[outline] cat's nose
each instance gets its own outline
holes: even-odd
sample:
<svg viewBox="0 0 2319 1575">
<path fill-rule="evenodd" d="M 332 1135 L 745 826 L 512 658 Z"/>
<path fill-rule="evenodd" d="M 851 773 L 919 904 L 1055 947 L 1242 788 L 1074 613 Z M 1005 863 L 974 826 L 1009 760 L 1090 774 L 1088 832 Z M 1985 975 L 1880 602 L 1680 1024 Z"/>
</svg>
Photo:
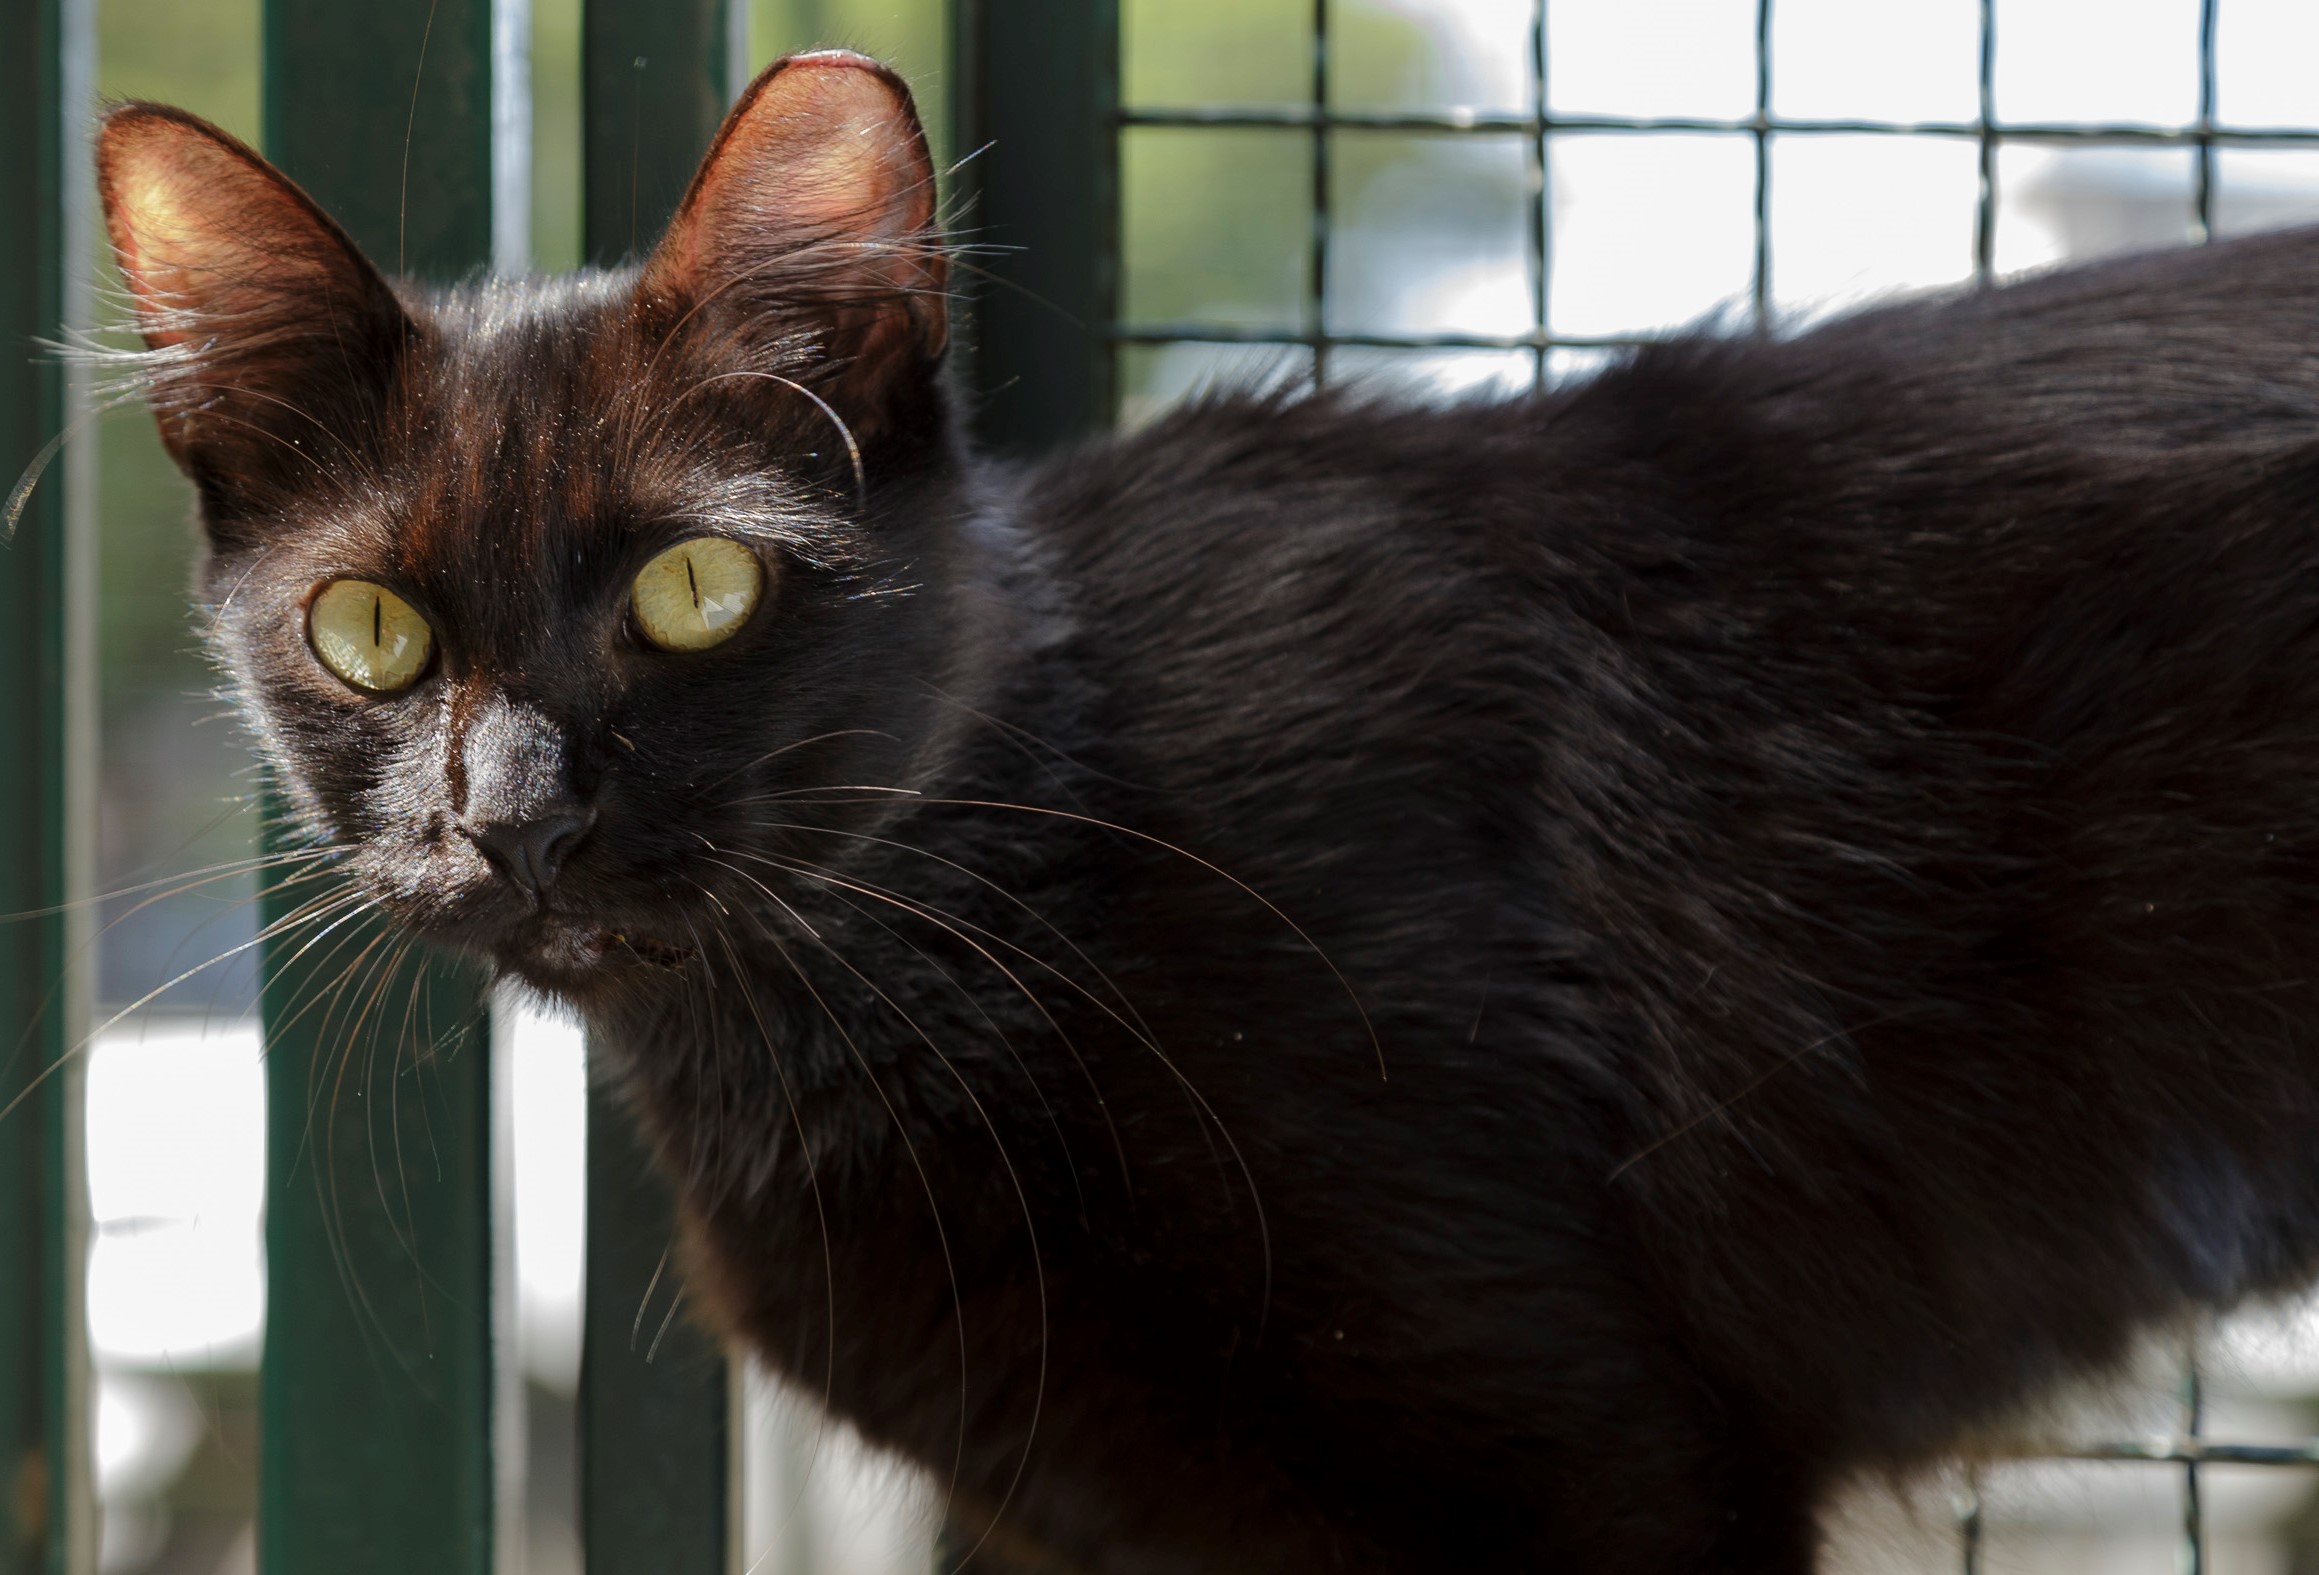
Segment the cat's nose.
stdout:
<svg viewBox="0 0 2319 1575">
<path fill-rule="evenodd" d="M 492 822 L 469 828 L 467 833 L 491 862 L 535 899 L 542 898 L 559 873 L 565 860 L 591 830 L 596 817 L 593 807 L 560 807 L 524 818 Z"/>
</svg>

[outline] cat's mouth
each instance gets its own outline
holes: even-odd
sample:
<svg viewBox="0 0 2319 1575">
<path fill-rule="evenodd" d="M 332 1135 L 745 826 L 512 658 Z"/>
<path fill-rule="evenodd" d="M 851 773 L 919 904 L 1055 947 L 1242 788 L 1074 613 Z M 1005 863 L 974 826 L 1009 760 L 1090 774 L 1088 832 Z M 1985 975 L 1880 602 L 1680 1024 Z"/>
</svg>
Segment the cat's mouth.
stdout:
<svg viewBox="0 0 2319 1575">
<path fill-rule="evenodd" d="M 651 966 L 677 972 L 688 965 L 696 954 L 696 949 L 622 931 L 601 932 L 600 945 L 605 952 L 623 952 Z"/>
<path fill-rule="evenodd" d="M 657 938 L 629 928 L 594 927 L 542 915 L 507 940 L 500 949 L 503 963 L 547 988 L 570 990 L 609 972 L 624 972 L 640 968 L 669 973 L 683 972 L 697 956 L 697 948 Z"/>
</svg>

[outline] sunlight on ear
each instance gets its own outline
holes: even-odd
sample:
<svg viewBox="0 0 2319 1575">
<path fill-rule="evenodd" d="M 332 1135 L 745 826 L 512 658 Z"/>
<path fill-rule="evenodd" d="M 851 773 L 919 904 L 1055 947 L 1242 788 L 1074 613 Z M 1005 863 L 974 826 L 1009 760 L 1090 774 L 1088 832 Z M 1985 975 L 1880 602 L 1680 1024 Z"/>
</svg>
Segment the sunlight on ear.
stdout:
<svg viewBox="0 0 2319 1575">
<path fill-rule="evenodd" d="M 133 107 L 115 112 L 99 133 L 99 164 L 107 227 L 118 248 L 118 260 L 135 294 L 149 342 L 168 345 L 185 337 L 179 325 L 151 314 L 188 310 L 234 310 L 249 283 L 270 279 L 290 288 L 314 281 L 317 269 L 294 249 L 298 235 L 280 222 L 289 215 L 301 229 L 313 227 L 271 175 L 253 167 L 204 128 Z"/>
<path fill-rule="evenodd" d="M 787 163 L 783 173 L 783 186 L 794 193 L 790 210 L 805 223 L 832 224 L 855 218 L 875 222 L 884 217 L 889 206 L 883 192 L 892 182 L 893 173 L 880 151 L 888 139 L 881 130 L 864 129 L 830 137 Z"/>
<path fill-rule="evenodd" d="M 182 236 L 191 228 L 189 217 L 174 189 L 176 183 L 154 162 L 139 162 L 132 167 L 117 189 L 123 218 L 130 231 L 142 240 Z"/>
<path fill-rule="evenodd" d="M 864 66 L 808 57 L 789 64 L 760 86 L 757 98 L 728 126 L 704 170 L 700 189 L 709 231 L 729 251 L 740 237 L 729 227 L 774 222 L 798 232 L 838 230 L 846 240 L 886 240 L 907 232 L 932 219 L 932 195 L 919 185 L 927 172 L 906 97 L 883 74 Z"/>
<path fill-rule="evenodd" d="M 746 65 L 739 78 L 743 82 L 776 58 L 802 50 L 839 45 L 861 51 L 894 67 L 911 85 L 939 170 L 949 161 L 950 112 L 949 0 L 742 0 L 746 21 Z"/>
<path fill-rule="evenodd" d="M 167 310 L 190 304 L 191 276 L 199 266 L 192 256 L 202 245 L 198 218 L 184 199 L 185 173 L 167 167 L 159 157 L 131 156 L 116 186 L 116 229 L 125 242 L 122 262 L 144 308 Z"/>
</svg>

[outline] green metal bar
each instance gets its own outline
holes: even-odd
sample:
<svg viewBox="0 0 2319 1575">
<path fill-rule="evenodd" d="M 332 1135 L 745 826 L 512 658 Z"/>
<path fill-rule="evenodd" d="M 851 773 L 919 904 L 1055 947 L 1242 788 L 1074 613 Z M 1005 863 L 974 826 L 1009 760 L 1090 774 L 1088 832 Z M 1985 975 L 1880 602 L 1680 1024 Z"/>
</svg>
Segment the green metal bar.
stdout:
<svg viewBox="0 0 2319 1575">
<path fill-rule="evenodd" d="M 732 1509 L 733 1383 L 727 1360 L 676 1307 L 672 1195 L 649 1163 L 628 1113 L 597 1089 L 589 1108 L 586 1277 L 579 1433 L 582 1538 L 589 1575 L 715 1575 L 731 1567 L 738 1529 Z M 583 13 L 583 254 L 591 264 L 610 265 L 653 245 L 723 116 L 744 57 L 734 0 L 587 0 Z"/>
<path fill-rule="evenodd" d="M 375 0 L 358 6 L 318 5 L 306 0 L 268 0 L 264 13 L 264 134 L 268 155 L 322 203 L 384 269 L 437 279 L 458 278 L 489 263 L 492 237 L 492 13 L 489 0 Z"/>
<path fill-rule="evenodd" d="M 1116 0 L 1078 0 L 1071 5 L 1033 6 L 994 0 L 953 0 L 955 150 L 962 160 L 960 203 L 981 266 L 992 276 L 974 292 L 973 327 L 961 348 L 979 404 L 977 435 L 987 444 L 1011 452 L 1030 452 L 1108 427 L 1114 408 L 1114 368 L 1108 332 L 1117 314 L 1118 12 Z"/>
<path fill-rule="evenodd" d="M 738 87 L 734 77 L 746 52 L 736 34 L 742 11 L 733 0 L 587 0 L 582 20 L 583 250 L 588 262 L 604 266 L 649 249 L 675 206 Z"/>
<path fill-rule="evenodd" d="M 399 938 L 349 925 L 310 944 L 312 929 L 287 933 L 272 946 L 264 995 L 269 1099 L 268 1320 L 261 1383 L 260 1558 L 269 1575 L 489 1575 L 493 1561 L 490 1083 L 485 1004 L 474 977 L 442 962 L 401 959 Z M 269 155 L 323 204 L 382 266 L 440 280 L 466 275 L 489 263 L 492 243 L 492 16 L 489 0 L 375 0 L 361 6 L 270 0 L 265 9 L 264 137 Z M 274 898 L 267 918 L 281 921 L 309 888 Z"/>
<path fill-rule="evenodd" d="M 47 472 L 0 561 L 0 791 L 0 913 L 51 912 L 0 924 L 0 1571 L 7 1575 L 74 1575 L 93 1566 L 83 1294 L 87 1196 L 80 1166 L 79 1041 L 86 1028 L 85 919 L 53 910 L 87 887 L 88 715 L 86 526 L 72 472 L 77 453 Z M 65 371 L 34 343 L 85 321 L 85 139 L 92 65 L 85 0 L 27 0 L 0 14 L 0 213 L 0 360 L 0 483 L 14 484 L 68 426 L 74 404 Z"/>
<path fill-rule="evenodd" d="M 952 138 L 959 187 L 950 206 L 962 216 L 982 278 L 967 277 L 971 312 L 953 335 L 953 353 L 975 398 L 975 436 L 986 446 L 1012 454 L 1034 453 L 1108 428 L 1114 415 L 1118 256 L 1119 27 L 1117 0 L 1080 0 L 1073 5 L 1031 6 L 1000 0 L 951 0 Z M 1015 1567 L 981 1537 L 952 1525 L 938 1537 L 934 1567 L 944 1573 L 968 1569 L 1007 1575 Z"/>
<path fill-rule="evenodd" d="M 375 969 L 398 943 L 381 931 L 347 929 L 270 969 L 264 993 L 269 1098 L 268 1321 L 261 1377 L 261 1566 L 279 1575 L 314 1569 L 358 1575 L 488 1575 L 493 1555 L 491 1265 L 489 1251 L 489 1087 L 485 1016 L 472 981 L 439 965 Z"/>
<path fill-rule="evenodd" d="M 731 1508 L 732 1379 L 727 1359 L 692 1325 L 679 1305 L 678 1269 L 671 1256 L 673 1198 L 646 1158 L 629 1113 L 599 1091 L 590 1093 L 586 1280 L 579 1432 L 582 1536 L 588 1575 L 717 1575 L 731 1567 L 737 1530 Z"/>
</svg>

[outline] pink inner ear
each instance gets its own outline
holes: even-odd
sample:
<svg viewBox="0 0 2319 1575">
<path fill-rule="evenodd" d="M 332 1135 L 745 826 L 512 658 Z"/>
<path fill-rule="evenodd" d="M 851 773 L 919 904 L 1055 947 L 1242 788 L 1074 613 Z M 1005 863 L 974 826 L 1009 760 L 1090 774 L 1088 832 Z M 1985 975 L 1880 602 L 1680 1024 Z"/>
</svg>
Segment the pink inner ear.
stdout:
<svg viewBox="0 0 2319 1575">
<path fill-rule="evenodd" d="M 199 121 L 150 106 L 131 106 L 108 117 L 98 144 L 98 175 L 109 232 L 148 343 L 158 348 L 180 344 L 200 334 L 225 330 L 262 299 L 311 298 L 328 290 L 364 289 L 366 269 L 334 226 L 252 152 Z"/>
<path fill-rule="evenodd" d="M 647 283 L 697 297 L 716 292 L 788 255 L 840 296 L 939 295 L 945 273 L 934 241 L 935 181 L 927 146 L 907 90 L 891 72 L 862 56 L 829 50 L 791 57 L 768 68 L 729 114 L 648 269 Z M 940 347 L 941 313 L 919 309 L 928 349 Z"/>
<path fill-rule="evenodd" d="M 153 352 L 140 366 L 150 406 L 171 454 L 200 480 L 255 495 L 317 425 L 349 427 L 373 410 L 385 367 L 404 344 L 411 325 L 388 287 L 335 223 L 254 151 L 196 118 L 162 106 L 130 104 L 107 115 L 97 145 L 97 172 L 109 232 L 132 299 L 138 328 Z M 275 428 L 286 423 L 301 430 L 286 436 Z"/>
</svg>

